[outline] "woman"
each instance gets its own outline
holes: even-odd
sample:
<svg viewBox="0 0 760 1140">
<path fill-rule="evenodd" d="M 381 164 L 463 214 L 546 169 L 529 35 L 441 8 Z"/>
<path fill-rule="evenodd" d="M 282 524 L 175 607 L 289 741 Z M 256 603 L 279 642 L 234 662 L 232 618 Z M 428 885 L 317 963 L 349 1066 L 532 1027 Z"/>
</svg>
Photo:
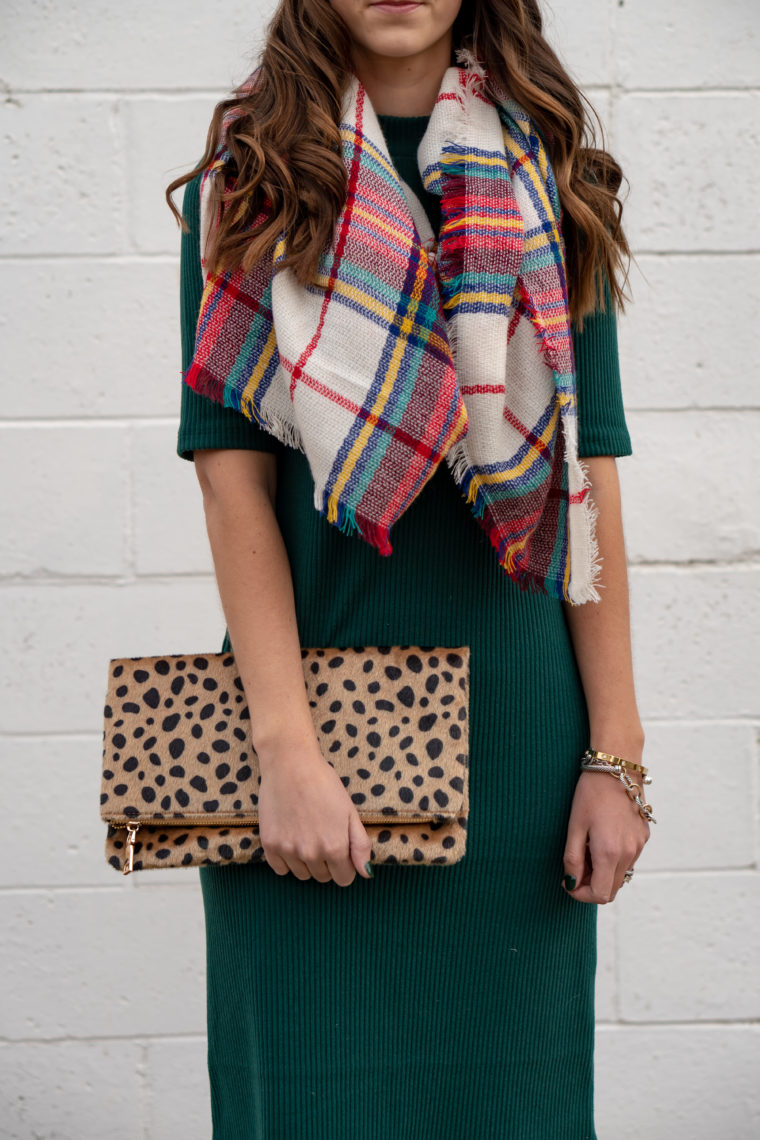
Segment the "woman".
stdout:
<svg viewBox="0 0 760 1140">
<path fill-rule="evenodd" d="M 417 4 L 344 0 L 283 0 L 270 25 L 256 80 L 217 107 L 202 162 L 166 192 L 185 184 L 182 260 L 183 370 L 190 370 L 203 291 L 198 200 L 200 175 L 215 155 L 225 111 L 232 205 L 206 263 L 216 269 L 251 268 L 287 227 L 286 263 L 301 284 L 308 282 L 347 196 L 339 126 L 343 95 L 354 76 L 376 116 L 393 166 L 441 234 L 441 196 L 423 185 L 417 154 L 448 69 L 468 59 L 533 117 L 546 144 L 560 193 L 579 418 L 579 453 L 586 463 L 601 569 L 598 600 L 575 605 L 547 591 L 525 590 L 505 573 L 448 466 L 442 462 L 393 526 L 394 552 L 385 558 L 355 534 L 343 533 L 314 508 L 314 475 L 305 455 L 254 420 L 183 383 L 178 453 L 195 462 L 227 630 L 222 649 L 233 649 L 253 715 L 251 728 L 262 771 L 259 817 L 266 862 L 200 868 L 207 934 L 208 1061 L 215 1140 L 377 1140 L 461 1140 L 472 1137 L 568 1140 L 593 1137 L 593 1051 L 597 905 L 614 901 L 649 836 L 649 826 L 618 781 L 578 767 L 588 746 L 640 763 L 644 742 L 632 681 L 626 570 L 615 456 L 631 453 L 621 402 L 614 312 L 622 303 L 620 268 L 628 248 L 620 224 L 620 169 L 606 151 L 588 146 L 582 98 L 543 37 L 536 0 L 430 0 Z M 471 646 L 470 813 L 466 856 L 448 867 L 369 865 L 371 846 L 355 805 L 319 748 L 303 688 L 299 646 L 384 645 Z M 253 237 L 264 204 L 275 216 Z"/>
</svg>

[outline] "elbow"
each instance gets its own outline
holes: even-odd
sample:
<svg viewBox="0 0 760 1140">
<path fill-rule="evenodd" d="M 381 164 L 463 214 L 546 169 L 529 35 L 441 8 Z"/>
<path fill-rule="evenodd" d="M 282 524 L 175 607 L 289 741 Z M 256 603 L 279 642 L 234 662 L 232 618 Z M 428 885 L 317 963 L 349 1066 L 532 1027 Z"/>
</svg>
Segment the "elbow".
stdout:
<svg viewBox="0 0 760 1140">
<path fill-rule="evenodd" d="M 194 466 L 206 510 L 219 505 L 227 505 L 244 495 L 248 498 L 262 496 L 274 507 L 276 491 L 276 457 L 272 453 L 229 449 L 204 449 L 194 452 Z"/>
</svg>

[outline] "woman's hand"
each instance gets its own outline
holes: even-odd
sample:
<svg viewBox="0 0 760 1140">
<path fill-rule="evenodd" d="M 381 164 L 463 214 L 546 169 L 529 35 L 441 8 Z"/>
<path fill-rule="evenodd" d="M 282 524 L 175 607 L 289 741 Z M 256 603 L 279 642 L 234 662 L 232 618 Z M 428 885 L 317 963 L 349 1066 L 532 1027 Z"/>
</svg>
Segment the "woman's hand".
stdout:
<svg viewBox="0 0 760 1140">
<path fill-rule="evenodd" d="M 574 877 L 577 885 L 572 889 L 566 881 L 565 888 L 577 901 L 601 904 L 612 902 L 623 883 L 624 871 L 633 867 L 649 837 L 650 825 L 642 817 L 620 781 L 603 772 L 582 772 L 578 780 L 571 810 L 564 856 L 564 873 Z"/>
<path fill-rule="evenodd" d="M 335 881 L 338 885 L 347 886 L 353 882 L 357 870 L 365 877 L 371 877 L 364 867 L 371 857 L 371 841 L 355 807 L 335 769 L 324 759 L 315 738 L 289 743 L 281 739 L 266 757 L 259 756 L 262 776 L 258 802 L 260 837 L 267 862 L 277 874 L 284 875 L 291 871 L 299 879 L 314 878 L 321 882 Z"/>
</svg>

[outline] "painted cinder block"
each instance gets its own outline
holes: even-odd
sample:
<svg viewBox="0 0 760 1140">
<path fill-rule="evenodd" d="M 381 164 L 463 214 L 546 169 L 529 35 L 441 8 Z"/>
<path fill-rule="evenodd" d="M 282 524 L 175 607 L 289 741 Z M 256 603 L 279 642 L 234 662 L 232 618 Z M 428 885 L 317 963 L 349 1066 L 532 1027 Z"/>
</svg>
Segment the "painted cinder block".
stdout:
<svg viewBox="0 0 760 1140">
<path fill-rule="evenodd" d="M 602 1026 L 597 1034 L 595 1055 L 596 1125 L 598 1140 L 671 1140 L 685 1136 L 692 1140 L 714 1140 L 719 1136 L 731 1140 L 747 1140 L 760 1134 L 760 1103 L 757 1096 L 757 1074 L 760 1067 L 760 1028 L 756 1026 L 700 1026 L 622 1027 Z M 620 1094 L 620 1082 L 614 1078 L 625 1075 L 626 1086 L 639 1091 L 634 1108 Z"/>
<path fill-rule="evenodd" d="M 110 254 L 124 251 L 124 216 L 125 204 L 118 106 L 115 100 L 102 96 L 83 97 L 71 94 L 26 94 L 7 98 L 0 102 L 0 161 L 3 171 L 4 204 L 0 217 L 0 251 L 1 255 L 82 254 Z"/>
<path fill-rule="evenodd" d="M 87 890 L 17 891 L 0 893 L 0 928 L 4 931 L 6 954 L 1 982 L 4 1037 L 10 1041 L 57 1038 L 102 1037 L 205 1032 L 204 935 L 202 899 L 197 882 L 136 892 L 127 876 L 116 887 Z"/>
<path fill-rule="evenodd" d="M 3 7 L 3 35 L 0 39 L 0 73 L 11 88 L 23 90 L 45 87 L 56 89 L 163 90 L 223 87 L 240 80 L 248 73 L 248 57 L 262 37 L 264 25 L 274 10 L 274 0 L 231 0 L 224 8 L 224 19 L 209 20 L 208 12 L 200 6 L 179 0 L 165 0 L 158 5 L 146 0 L 135 0 L 127 10 L 106 0 L 72 0 L 65 6 L 25 3 L 21 0 L 5 0 Z"/>
<path fill-rule="evenodd" d="M 659 568 L 633 567 L 630 572 L 632 636 L 635 674 L 641 714 L 646 719 L 726 719 L 757 716 L 759 684 L 756 647 L 760 638 L 760 608 L 757 604 L 760 573 L 753 565 L 737 565 L 732 568 Z"/>
<path fill-rule="evenodd" d="M 760 310 L 760 257 L 756 254 L 684 254 L 673 255 L 640 255 L 630 267 L 630 290 L 632 301 L 618 318 L 619 343 L 625 407 L 629 409 L 756 408 L 760 405 L 760 393 L 754 361 L 757 315 Z M 709 320 L 705 320 L 705 300 L 719 281 L 731 281 L 731 304 L 710 305 Z"/>
<path fill-rule="evenodd" d="M 653 780 L 645 789 L 658 823 L 650 827 L 650 838 L 636 865 L 644 872 L 664 870 L 732 870 L 752 867 L 755 863 L 754 834 L 755 805 L 748 791 L 752 786 L 755 761 L 755 731 L 752 725 L 741 723 L 646 723 L 645 763 Z"/>
<path fill-rule="evenodd" d="M 588 0 L 583 7 L 583 19 L 578 19 L 578 8 L 574 0 L 554 0 L 551 4 L 541 5 L 545 35 L 575 82 L 585 87 L 607 85 L 613 81 L 612 16 L 608 0 Z"/>
<path fill-rule="evenodd" d="M 161 574 L 214 573 L 213 561 L 205 521 L 202 496 L 193 464 L 177 455 L 177 424 L 165 425 L 136 425 L 133 430 L 133 447 L 132 512 L 135 548 L 135 565 L 138 574 Z"/>
<path fill-rule="evenodd" d="M 635 877 L 614 904 L 618 909 L 619 1006 L 621 1019 L 627 1022 L 656 1022 L 749 1021 L 760 1017 L 760 976 L 756 967 L 760 956 L 760 874 L 753 870 L 662 874 Z"/>
<path fill-rule="evenodd" d="M 616 912 L 614 904 L 598 906 L 597 927 L 597 961 L 595 1003 L 595 1015 L 597 1023 L 610 1023 L 617 1021 L 617 980 L 616 976 L 617 966 L 616 954 L 617 934 Z M 576 905 L 597 905 L 579 903 Z"/>
<path fill-rule="evenodd" d="M 37 419 L 115 417 L 178 416 L 181 367 L 179 257 L 157 261 L 130 256 L 116 260 L 50 258 L 0 262 L 0 289 L 4 298 L 0 319 L 4 366 L 0 371 L 0 395 L 5 419 L 28 417 Z"/>
<path fill-rule="evenodd" d="M 150 1075 L 149 1094 L 146 1098 L 144 1124 L 146 1138 L 180 1136 L 184 1140 L 209 1140 L 212 1134 L 209 1083 L 207 1067 L 207 1045 L 205 1037 L 181 1038 L 150 1038 L 146 1045 L 146 1062 Z"/>
<path fill-rule="evenodd" d="M 743 252 L 760 248 L 760 213 L 756 208 L 754 180 L 746 175 L 760 166 L 760 93 L 624 93 L 614 105 L 612 120 L 617 156 L 630 183 L 630 195 L 626 203 L 630 241 L 634 251 L 698 251 Z M 728 137 L 741 142 L 716 149 L 716 140 Z"/>
<path fill-rule="evenodd" d="M 760 450 L 760 412 L 678 410 L 670 412 L 631 412 L 626 415 L 635 454 L 619 463 L 627 553 L 632 562 L 730 561 L 760 554 L 760 470 L 753 459 Z"/>
<path fill-rule="evenodd" d="M 125 564 L 128 493 L 128 443 L 126 427 L 109 425 L 74 426 L 51 423 L 26 427 L 22 425 L 0 427 L 0 483 L 13 491 L 0 499 L 0 533 L 4 535 L 1 575 L 117 575 L 124 572 Z"/>
<path fill-rule="evenodd" d="M 140 252 L 179 254 L 181 233 L 165 199 L 165 190 L 170 181 L 194 168 L 204 153 L 207 134 L 215 104 L 223 97 L 223 92 L 220 96 L 132 97 L 123 100 L 122 109 L 125 125 L 130 242 Z M 182 210 L 184 186 L 172 193 L 176 209 Z"/>
<path fill-rule="evenodd" d="M 753 4 L 741 1 L 719 6 L 711 0 L 669 0 L 658 15 L 653 35 L 653 7 L 647 4 L 618 2 L 608 5 L 614 15 L 614 30 L 617 82 L 627 88 L 709 88 L 757 86 L 758 32 L 757 11 Z"/>
<path fill-rule="evenodd" d="M 14 1042 L 0 1045 L 0 1099 L 3 1107 L 2 1140 L 101 1140 L 105 1135 L 111 1140 L 134 1140 L 139 1136 L 143 1112 L 141 1091 L 143 1046 L 135 1040 L 115 1040 Z"/>
</svg>

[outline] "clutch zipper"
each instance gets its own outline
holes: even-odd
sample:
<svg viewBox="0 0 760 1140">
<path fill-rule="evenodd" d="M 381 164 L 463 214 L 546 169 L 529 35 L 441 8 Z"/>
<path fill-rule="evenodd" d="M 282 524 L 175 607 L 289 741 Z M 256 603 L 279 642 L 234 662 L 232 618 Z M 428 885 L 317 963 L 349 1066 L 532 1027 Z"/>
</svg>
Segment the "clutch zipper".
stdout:
<svg viewBox="0 0 760 1140">
<path fill-rule="evenodd" d="M 140 829 L 143 823 L 158 827 L 165 826 L 170 828 L 209 822 L 208 815 L 196 817 L 187 816 L 175 821 L 169 821 L 158 819 L 137 823 L 130 821 L 124 822 L 107 820 L 108 825 L 115 829 L 126 829 L 127 833 L 128 860 L 125 860 L 122 872 L 126 875 L 134 870 L 134 851 L 137 833 Z M 232 820 L 214 816 L 214 822 L 229 826 L 233 825 L 242 826 L 250 826 L 258 822 L 254 820 L 242 820 L 238 817 Z"/>
<path fill-rule="evenodd" d="M 225 826 L 251 826 L 257 824 L 259 820 L 243 819 L 239 817 L 227 818 L 220 816 L 205 814 L 201 816 L 187 816 L 174 820 L 158 819 L 144 820 L 140 823 L 109 820 L 105 821 L 114 829 L 126 829 L 127 833 L 128 860 L 125 860 L 122 871 L 125 876 L 134 870 L 134 851 L 137 833 L 143 824 L 167 828 L 189 826 L 200 823 L 214 826 L 218 824 Z M 369 813 L 361 816 L 362 823 L 392 823 L 397 824 L 406 823 L 435 822 L 427 815 L 420 817 L 392 815 L 381 813 Z M 441 820 L 456 818 L 456 815 L 441 813 Z"/>
</svg>

